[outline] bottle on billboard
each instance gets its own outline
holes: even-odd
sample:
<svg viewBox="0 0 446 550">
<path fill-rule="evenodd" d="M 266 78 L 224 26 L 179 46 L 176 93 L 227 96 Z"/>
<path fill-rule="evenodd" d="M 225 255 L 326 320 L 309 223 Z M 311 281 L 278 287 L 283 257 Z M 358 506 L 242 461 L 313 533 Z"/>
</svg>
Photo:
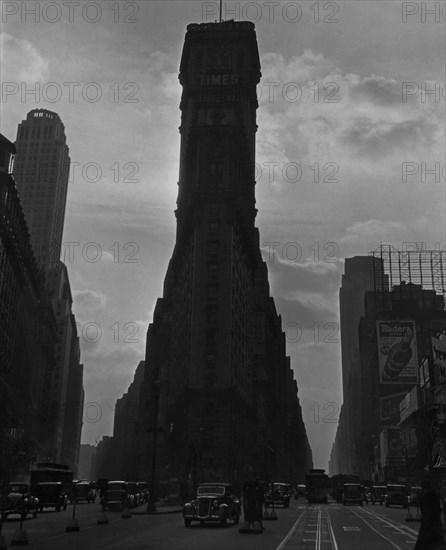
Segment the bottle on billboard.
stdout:
<svg viewBox="0 0 446 550">
<path fill-rule="evenodd" d="M 388 357 L 383 370 L 383 380 L 391 380 L 396 379 L 412 357 L 411 343 L 413 338 L 413 331 L 408 327 L 404 333 L 402 339 L 391 347 Z"/>
</svg>

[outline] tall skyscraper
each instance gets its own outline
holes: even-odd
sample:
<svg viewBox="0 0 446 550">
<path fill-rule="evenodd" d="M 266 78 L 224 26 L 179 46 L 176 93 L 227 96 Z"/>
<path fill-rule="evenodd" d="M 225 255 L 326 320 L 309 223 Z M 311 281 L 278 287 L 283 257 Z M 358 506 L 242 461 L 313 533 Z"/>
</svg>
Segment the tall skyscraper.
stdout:
<svg viewBox="0 0 446 550">
<path fill-rule="evenodd" d="M 351 367 L 351 363 L 354 362 L 355 351 L 358 347 L 358 325 L 360 317 L 364 314 L 364 303 L 365 293 L 377 289 L 383 290 L 388 288 L 388 276 L 384 275 L 383 261 L 373 256 L 356 256 L 351 258 L 346 258 L 344 272 L 342 276 L 342 284 L 339 293 L 342 364 L 343 390 L 345 400 Z"/>
<path fill-rule="evenodd" d="M 83 367 L 80 363 L 80 350 L 75 319 L 72 313 L 72 297 L 67 268 L 60 259 L 61 253 L 70 166 L 69 148 L 66 143 L 65 128 L 58 114 L 44 109 L 31 110 L 18 127 L 16 145 L 17 153 L 14 166 L 14 173 L 39 270 L 44 274 L 46 292 L 51 300 L 58 331 L 56 344 L 57 361 L 49 376 L 48 384 L 52 400 L 57 404 L 54 413 L 55 429 L 52 434 L 51 456 L 54 460 L 68 462 L 72 468 L 77 465 L 82 421 L 83 393 Z"/>
<path fill-rule="evenodd" d="M 297 395 L 297 387 L 285 348 L 285 336 L 269 288 L 267 268 L 259 250 L 259 233 L 255 225 L 255 147 L 257 98 L 256 90 L 261 74 L 255 29 L 253 23 L 228 21 L 219 23 L 190 24 L 187 29 L 179 76 L 183 91 L 180 108 L 182 113 L 179 188 L 176 213 L 177 223 L 176 243 L 165 280 L 163 298 L 158 300 L 147 337 L 144 407 L 141 414 L 147 419 L 141 431 L 150 434 L 149 445 L 159 464 L 157 478 L 170 476 L 195 481 L 227 479 L 240 484 L 251 469 L 260 475 L 296 479 L 310 466 L 311 455 Z"/>
<path fill-rule="evenodd" d="M 36 109 L 29 112 L 26 119 L 19 124 L 15 146 L 17 151 L 14 174 L 31 237 L 31 241 L 40 269 L 46 271 L 57 264 L 60 258 L 61 252 L 70 164 L 69 149 L 66 143 L 65 128 L 60 118 L 56 113 L 43 109 Z"/>
<path fill-rule="evenodd" d="M 364 301 L 366 292 L 388 287 L 388 278 L 384 273 L 382 260 L 373 256 L 356 256 L 351 258 L 346 258 L 341 287 L 339 293 L 342 365 L 343 401 L 335 442 L 332 451 L 330 462 L 330 474 L 356 472 L 356 446 L 357 442 L 354 436 L 355 430 L 353 424 L 358 422 L 357 410 L 361 395 L 360 391 L 361 383 L 361 371 L 359 357 L 359 348 L 358 325 L 361 317 L 364 313 L 365 307 Z"/>
</svg>

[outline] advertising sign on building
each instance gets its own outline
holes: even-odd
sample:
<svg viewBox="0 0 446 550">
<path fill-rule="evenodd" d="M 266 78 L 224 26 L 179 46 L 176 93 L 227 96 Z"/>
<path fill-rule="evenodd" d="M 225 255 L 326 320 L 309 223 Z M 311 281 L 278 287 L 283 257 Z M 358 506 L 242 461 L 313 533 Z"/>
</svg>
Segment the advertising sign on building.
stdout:
<svg viewBox="0 0 446 550">
<path fill-rule="evenodd" d="M 446 340 L 441 340 L 438 338 L 431 337 L 432 346 L 433 364 L 434 384 L 437 385 L 444 384 L 446 381 Z"/>
<path fill-rule="evenodd" d="M 389 395 L 380 399 L 380 416 L 381 420 L 390 423 L 398 423 L 400 420 L 400 403 L 404 398 L 406 394 L 405 392 L 401 392 L 401 393 Z"/>
<path fill-rule="evenodd" d="M 419 382 L 420 388 L 424 388 L 428 389 L 431 385 L 430 381 L 429 366 L 429 361 L 427 357 L 426 358 L 422 360 L 419 370 Z"/>
<path fill-rule="evenodd" d="M 378 357 L 379 365 L 380 383 L 385 384 L 416 384 L 418 380 L 418 363 L 415 322 L 412 320 L 383 320 L 377 322 L 378 348 Z"/>
<path fill-rule="evenodd" d="M 380 444 L 381 464 L 384 465 L 389 463 L 393 459 L 397 460 L 401 460 L 402 456 L 402 442 L 400 434 L 401 434 L 399 427 L 390 427 L 384 429 L 380 434 Z"/>
<path fill-rule="evenodd" d="M 404 422 L 414 412 L 419 409 L 418 394 L 417 390 L 419 389 L 415 385 L 410 392 L 406 394 L 406 395 L 400 404 L 400 423 Z"/>
</svg>

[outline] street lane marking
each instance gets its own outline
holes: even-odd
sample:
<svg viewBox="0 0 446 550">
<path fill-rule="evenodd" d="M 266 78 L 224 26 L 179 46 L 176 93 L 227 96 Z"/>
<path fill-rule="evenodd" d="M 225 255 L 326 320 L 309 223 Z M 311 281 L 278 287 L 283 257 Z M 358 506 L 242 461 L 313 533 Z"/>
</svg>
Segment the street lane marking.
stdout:
<svg viewBox="0 0 446 550">
<path fill-rule="evenodd" d="M 327 523 L 331 540 L 331 545 L 332 543 L 333 550 L 339 550 L 332 526 L 331 521 L 330 514 L 328 510 L 327 511 Z"/>
<path fill-rule="evenodd" d="M 411 537 L 411 533 L 407 533 L 406 530 L 410 531 L 416 536 L 413 536 L 413 540 L 416 540 L 418 536 L 418 533 L 412 529 L 405 525 L 399 524 L 395 522 L 396 523 L 392 523 L 390 520 L 377 516 L 375 516 L 379 519 L 384 523 L 386 523 L 386 525 L 381 525 L 382 528 L 391 528 L 391 527 L 397 530 L 398 530 L 398 534 L 404 534 Z M 368 512 L 364 510 L 364 512 L 370 513 Z M 391 533 L 394 534 L 396 533 Z"/>
<path fill-rule="evenodd" d="M 415 530 L 406 525 L 402 524 L 396 522 L 395 524 L 399 526 L 401 529 L 409 531 L 408 536 L 409 534 L 410 537 L 412 532 L 414 536 L 415 535 L 414 539 L 415 541 L 418 536 L 418 532 Z M 388 522 L 387 518 L 383 518 L 382 516 L 378 516 L 373 514 L 369 511 L 367 510 L 363 510 L 363 512 L 368 514 L 372 516 L 372 518 L 374 518 L 380 521 L 384 522 Z"/>
<path fill-rule="evenodd" d="M 385 536 L 376 529 L 370 524 L 362 517 L 358 514 L 354 512 L 352 512 L 375 532 L 381 537 L 388 541 L 392 546 L 398 550 L 402 550 L 400 546 L 399 546 L 390 539 Z"/>
<path fill-rule="evenodd" d="M 355 526 L 353 527 L 349 527 L 343 526 L 343 530 L 346 531 L 359 531 L 361 530 L 360 527 Z"/>
<path fill-rule="evenodd" d="M 56 539 L 65 536 L 70 535 L 68 534 L 70 533 L 66 532 L 55 536 L 37 541 L 35 542 L 45 542 L 47 541 Z M 90 525 L 92 526 L 87 526 L 82 528 L 82 531 L 85 531 L 99 526 L 97 525 Z M 115 520 L 109 521 L 109 524 L 115 523 L 123 520 L 121 519 L 117 519 Z"/>
<path fill-rule="evenodd" d="M 303 517 L 308 509 L 305 509 L 297 519 L 296 521 L 288 533 L 275 550 L 283 550 L 291 537 L 297 529 L 302 520 Z"/>
<path fill-rule="evenodd" d="M 315 545 L 315 550 L 321 550 L 321 510 L 319 510 L 318 515 L 318 520 Z"/>
</svg>

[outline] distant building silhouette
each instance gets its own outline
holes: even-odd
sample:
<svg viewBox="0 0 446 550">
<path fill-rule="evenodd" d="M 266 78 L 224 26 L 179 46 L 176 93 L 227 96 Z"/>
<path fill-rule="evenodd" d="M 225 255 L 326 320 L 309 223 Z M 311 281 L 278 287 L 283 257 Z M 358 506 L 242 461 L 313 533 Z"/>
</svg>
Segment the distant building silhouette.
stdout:
<svg viewBox="0 0 446 550">
<path fill-rule="evenodd" d="M 16 143 L 17 154 L 15 164 L 14 175 L 22 201 L 25 214 L 29 228 L 32 242 L 40 268 L 46 271 L 60 260 L 70 165 L 69 149 L 66 143 L 65 128 L 58 114 L 44 109 L 36 109 L 29 112 L 26 119 L 21 122 L 18 127 Z"/>
<path fill-rule="evenodd" d="M 297 395 L 297 386 L 286 350 L 286 338 L 269 288 L 267 268 L 259 250 L 259 233 L 255 225 L 255 147 L 257 98 L 255 90 L 261 75 L 255 30 L 253 23 L 228 21 L 220 23 L 190 24 L 187 29 L 179 76 L 182 85 L 180 173 L 176 215 L 177 221 L 176 243 L 165 278 L 163 297 L 158 299 L 147 335 L 143 403 L 140 416 L 147 424 L 140 426 L 142 438 L 149 432 L 147 466 L 148 475 L 156 444 L 156 480 L 162 482 L 173 479 L 191 486 L 204 480 L 229 480 L 239 487 L 252 469 L 260 477 L 290 480 L 302 479 L 307 469 L 312 467 L 311 453 Z"/>
</svg>

